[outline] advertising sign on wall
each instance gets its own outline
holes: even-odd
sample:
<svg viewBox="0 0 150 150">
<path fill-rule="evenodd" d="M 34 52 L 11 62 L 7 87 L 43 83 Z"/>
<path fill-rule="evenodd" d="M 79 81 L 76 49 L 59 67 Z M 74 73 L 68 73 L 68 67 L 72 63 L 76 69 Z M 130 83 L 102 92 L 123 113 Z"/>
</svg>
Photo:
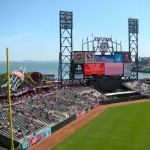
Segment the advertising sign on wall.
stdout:
<svg viewBox="0 0 150 150">
<path fill-rule="evenodd" d="M 123 73 L 123 63 L 106 63 L 105 66 L 105 75 L 122 75 Z"/>
<path fill-rule="evenodd" d="M 95 55 L 95 63 L 109 63 L 114 62 L 114 56 L 112 55 Z"/>
<path fill-rule="evenodd" d="M 84 115 L 86 112 L 85 110 L 81 110 L 77 112 L 77 118 L 78 118 Z"/>
<path fill-rule="evenodd" d="M 41 131 L 35 135 L 31 135 L 30 137 L 25 138 L 22 142 L 22 150 L 25 150 L 38 142 L 45 138 L 51 134 L 51 128 L 47 128 Z"/>
<path fill-rule="evenodd" d="M 83 52 L 75 52 L 74 50 L 73 55 L 74 64 L 75 63 L 84 63 L 85 61 L 85 53 Z"/>
<path fill-rule="evenodd" d="M 93 63 L 85 63 L 84 66 L 84 74 L 87 75 L 103 75 L 104 73 L 104 64 L 102 63 L 97 64 Z"/>
<path fill-rule="evenodd" d="M 125 77 L 130 76 L 131 76 L 131 63 L 124 63 L 124 76 L 127 76 Z"/>
<path fill-rule="evenodd" d="M 97 108 L 95 107 L 99 106 L 99 101 L 95 101 L 97 102 L 93 103 L 93 108 Z"/>
<path fill-rule="evenodd" d="M 94 52 L 85 52 L 85 63 L 93 63 L 94 61 Z"/>
</svg>

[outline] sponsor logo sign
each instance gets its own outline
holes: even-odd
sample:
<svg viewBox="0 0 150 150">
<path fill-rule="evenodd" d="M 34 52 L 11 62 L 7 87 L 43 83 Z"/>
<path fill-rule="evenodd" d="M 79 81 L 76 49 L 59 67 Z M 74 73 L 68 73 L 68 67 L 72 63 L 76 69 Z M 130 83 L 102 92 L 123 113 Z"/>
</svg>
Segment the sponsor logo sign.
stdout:
<svg viewBox="0 0 150 150">
<path fill-rule="evenodd" d="M 85 52 L 85 63 L 89 63 L 94 62 L 94 52 Z"/>
<path fill-rule="evenodd" d="M 74 74 L 83 74 L 83 69 L 84 71 L 83 67 L 84 69 L 84 65 L 82 64 L 74 64 Z"/>
<path fill-rule="evenodd" d="M 74 79 L 83 79 L 84 77 L 84 64 L 73 64 L 72 67 L 73 68 L 72 72 L 73 70 L 72 74 Z"/>
<path fill-rule="evenodd" d="M 73 55 L 74 63 L 84 63 L 85 61 L 85 56 L 84 52 L 73 52 Z"/>
<path fill-rule="evenodd" d="M 86 113 L 84 110 L 81 110 L 77 112 L 77 118 L 78 118 L 82 116 Z"/>
</svg>

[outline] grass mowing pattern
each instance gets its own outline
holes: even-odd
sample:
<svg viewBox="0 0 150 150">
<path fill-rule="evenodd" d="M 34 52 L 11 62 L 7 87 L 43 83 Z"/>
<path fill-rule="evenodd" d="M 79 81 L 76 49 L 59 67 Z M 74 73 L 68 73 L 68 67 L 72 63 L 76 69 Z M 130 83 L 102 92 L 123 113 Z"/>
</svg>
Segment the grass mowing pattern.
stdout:
<svg viewBox="0 0 150 150">
<path fill-rule="evenodd" d="M 128 105 L 111 107 L 106 110 L 100 115 L 91 121 L 86 125 L 70 136 L 62 142 L 52 149 L 55 150 L 150 150 L 150 103 L 148 102 L 144 102 L 142 103 L 130 104 Z"/>
</svg>

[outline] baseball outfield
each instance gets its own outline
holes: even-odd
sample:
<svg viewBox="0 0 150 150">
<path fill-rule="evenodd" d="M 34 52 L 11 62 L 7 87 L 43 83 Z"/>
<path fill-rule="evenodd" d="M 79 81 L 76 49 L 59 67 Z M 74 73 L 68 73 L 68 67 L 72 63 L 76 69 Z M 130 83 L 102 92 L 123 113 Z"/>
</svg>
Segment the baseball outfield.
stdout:
<svg viewBox="0 0 150 150">
<path fill-rule="evenodd" d="M 57 145 L 53 150 L 150 150 L 150 102 L 142 102 L 144 103 L 139 103 L 121 106 L 113 107 L 111 107 L 106 110 L 100 115 L 95 118 L 83 127 L 63 141 L 63 142 Z"/>
<path fill-rule="evenodd" d="M 127 102 L 100 106 L 76 120 L 71 123 L 50 136 L 44 140 L 31 147 L 31 149 L 44 150 L 52 149 L 53 150 L 149 150 L 150 148 L 150 105 L 149 100 L 147 101 L 143 100 L 141 101 L 137 101 Z"/>
</svg>

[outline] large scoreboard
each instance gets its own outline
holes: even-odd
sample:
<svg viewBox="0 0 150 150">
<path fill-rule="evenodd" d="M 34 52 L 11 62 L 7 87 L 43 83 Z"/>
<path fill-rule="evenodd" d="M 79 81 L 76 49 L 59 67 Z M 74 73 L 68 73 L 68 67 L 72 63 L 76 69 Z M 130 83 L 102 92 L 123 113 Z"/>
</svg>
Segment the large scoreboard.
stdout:
<svg viewBox="0 0 150 150">
<path fill-rule="evenodd" d="M 95 55 L 95 53 L 91 51 L 74 51 L 72 54 L 72 58 L 71 70 L 72 78 L 75 79 L 80 79 L 91 78 L 97 76 L 116 76 L 127 77 L 131 75 L 131 53 L 129 52 L 114 52 L 114 55 Z"/>
</svg>

